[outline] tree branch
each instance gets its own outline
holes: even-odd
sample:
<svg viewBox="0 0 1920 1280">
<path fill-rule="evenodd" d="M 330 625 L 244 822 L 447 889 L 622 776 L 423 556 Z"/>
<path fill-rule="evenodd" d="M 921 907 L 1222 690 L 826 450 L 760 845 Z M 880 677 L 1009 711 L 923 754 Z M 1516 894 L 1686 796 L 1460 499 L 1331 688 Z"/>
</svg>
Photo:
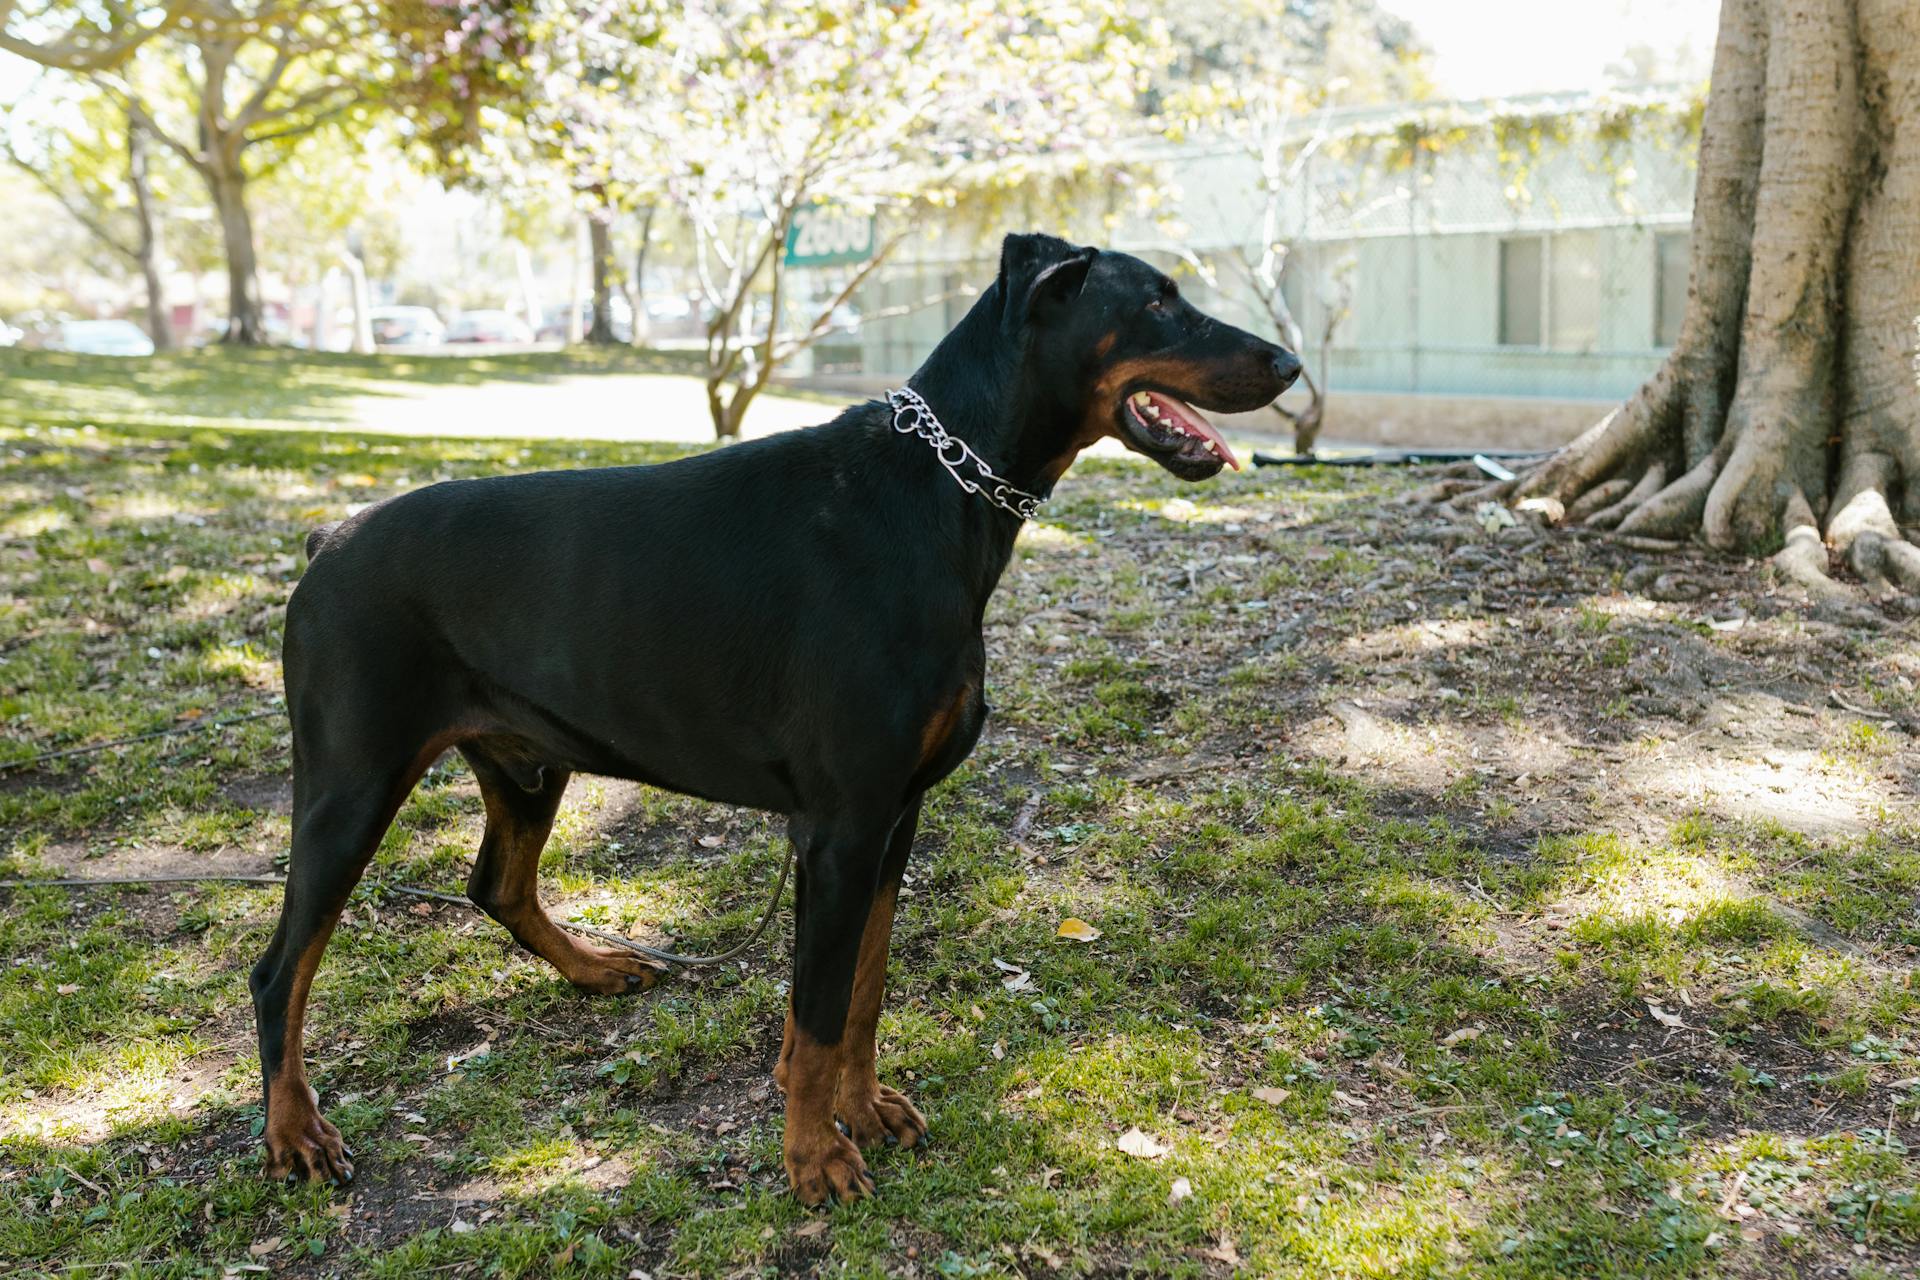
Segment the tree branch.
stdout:
<svg viewBox="0 0 1920 1280">
<path fill-rule="evenodd" d="M 910 230 L 902 230 L 890 238 L 864 263 L 855 271 L 842 288 L 820 312 L 807 331 L 778 352 L 775 361 L 783 361 L 804 350 L 837 326 L 832 323 L 832 313 L 846 303 L 866 280 L 910 234 Z M 931 299 L 925 305 L 933 304 Z"/>
<path fill-rule="evenodd" d="M 243 131 L 267 117 L 263 115 L 266 100 L 277 86 L 295 58 L 292 53 L 285 45 L 277 45 L 274 61 L 258 83 L 255 90 L 232 120 L 234 129 Z"/>
<path fill-rule="evenodd" d="M 300 124 L 245 138 L 242 143 L 243 149 L 259 144 L 283 141 L 313 132 L 330 124 L 342 114 L 365 100 L 357 91 L 350 91 L 348 96 L 325 109 L 314 114 Z M 268 120 L 285 113 L 269 113 Z"/>
<path fill-rule="evenodd" d="M 160 125 L 128 87 L 107 83 L 106 87 L 117 97 L 136 125 L 161 142 L 177 154 L 199 173 L 206 174 L 208 167 L 205 158 L 199 152 L 177 139 Z"/>
<path fill-rule="evenodd" d="M 3 0 L 0 4 L 0 51 L 13 54 L 43 67 L 79 74 L 110 70 L 122 64 L 144 44 L 176 26 L 181 17 L 198 10 L 196 0 L 179 0 L 166 6 L 160 21 L 151 25 L 128 23 L 119 31 L 109 36 L 106 45 L 95 44 L 95 38 L 107 34 L 94 29 L 83 35 L 77 25 L 51 43 L 42 44 L 8 33 L 5 29 L 17 5 L 17 0 Z"/>
<path fill-rule="evenodd" d="M 73 200 L 36 166 L 28 162 L 8 145 L 4 145 L 4 153 L 9 162 L 26 174 L 54 200 L 60 207 L 109 248 L 137 264 L 139 260 L 138 250 L 121 242 L 106 226 L 91 215 L 84 204 Z"/>
</svg>

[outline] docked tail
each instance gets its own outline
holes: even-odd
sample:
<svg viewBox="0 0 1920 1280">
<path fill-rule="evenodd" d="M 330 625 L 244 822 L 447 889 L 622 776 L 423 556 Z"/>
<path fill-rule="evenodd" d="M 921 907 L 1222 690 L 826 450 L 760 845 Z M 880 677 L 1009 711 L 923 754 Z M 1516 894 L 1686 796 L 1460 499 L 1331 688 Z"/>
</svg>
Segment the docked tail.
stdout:
<svg viewBox="0 0 1920 1280">
<path fill-rule="evenodd" d="M 317 527 L 310 532 L 306 539 L 305 546 L 306 555 L 309 562 L 315 559 L 326 546 L 334 533 L 345 521 L 334 521 Z"/>
</svg>

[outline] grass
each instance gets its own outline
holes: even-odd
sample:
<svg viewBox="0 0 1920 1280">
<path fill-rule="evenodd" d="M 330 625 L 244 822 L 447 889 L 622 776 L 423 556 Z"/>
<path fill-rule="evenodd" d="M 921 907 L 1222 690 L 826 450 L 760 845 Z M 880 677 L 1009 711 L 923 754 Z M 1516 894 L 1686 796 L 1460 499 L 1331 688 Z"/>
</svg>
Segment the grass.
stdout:
<svg viewBox="0 0 1920 1280">
<path fill-rule="evenodd" d="M 1807 646 L 1791 613 L 1724 634 L 1618 593 L 1618 566 L 1560 541 L 1497 560 L 1457 586 L 1447 543 L 1419 543 L 1390 474 L 1262 471 L 1195 488 L 1126 462 L 1082 464 L 1024 538 L 988 620 L 995 716 L 975 757 L 931 798 L 896 932 L 881 1076 L 913 1092 L 934 1126 L 928 1151 L 876 1155 L 877 1200 L 813 1215 L 785 1196 L 771 1067 L 785 1002 L 784 943 L 628 1002 L 583 999 L 480 916 L 390 894 L 391 883 L 458 889 L 479 834 L 479 798 L 456 758 L 435 768 L 397 820 L 317 979 L 308 1049 L 323 1105 L 362 1157 L 350 1196 L 260 1179 L 258 1074 L 244 974 L 273 926 L 278 893 L 240 886 L 0 893 L 0 1271 L 189 1277 L 254 1265 L 298 1274 L 580 1276 L 782 1274 L 1467 1276 L 1909 1274 L 1920 1256 L 1920 1165 L 1905 1143 L 1920 1115 L 1920 996 L 1912 987 L 1920 845 L 1895 781 L 1915 761 L 1911 733 L 1808 711 L 1807 776 L 1882 797 L 1882 819 L 1813 831 L 1753 818 L 1717 802 L 1623 805 L 1600 786 L 1569 799 L 1494 758 L 1519 740 L 1567 775 L 1617 777 L 1693 732 L 1647 667 L 1679 654 L 1718 664 L 1729 697 L 1776 664 L 1826 664 L 1816 687 L 1864 687 L 1849 701 L 1909 714 L 1912 666 L 1897 636 Z M 665 458 L 659 446 L 400 439 L 242 426 L 324 420 L 337 389 L 405 377 L 538 377 L 551 367 L 220 354 L 160 362 L 134 386 L 103 362 L 10 355 L 0 444 L 0 760 L 274 705 L 281 612 L 310 525 L 434 478 Z M 270 718 L 0 776 L 0 875 L 272 868 L 285 853 L 287 746 Z M 577 781 L 543 863 L 545 897 L 567 916 L 707 949 L 748 929 L 784 849 L 776 819 L 612 782 Z M 1068 915 L 1101 930 L 1091 944 L 1053 936 Z M 1119 1145 L 1137 1127 L 1164 1153 L 1143 1159 Z"/>
</svg>

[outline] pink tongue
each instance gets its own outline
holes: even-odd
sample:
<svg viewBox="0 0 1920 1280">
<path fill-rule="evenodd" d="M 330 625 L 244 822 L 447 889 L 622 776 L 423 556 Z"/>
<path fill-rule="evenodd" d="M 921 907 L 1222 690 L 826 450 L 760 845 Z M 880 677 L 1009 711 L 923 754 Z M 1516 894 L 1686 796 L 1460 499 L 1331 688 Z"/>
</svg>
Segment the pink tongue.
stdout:
<svg viewBox="0 0 1920 1280">
<path fill-rule="evenodd" d="M 1180 402 L 1153 392 L 1148 392 L 1150 397 L 1164 419 L 1170 418 L 1176 421 L 1191 434 L 1210 440 L 1216 445 L 1222 458 L 1236 471 L 1241 470 L 1241 464 L 1219 432 L 1199 413 Z"/>
</svg>

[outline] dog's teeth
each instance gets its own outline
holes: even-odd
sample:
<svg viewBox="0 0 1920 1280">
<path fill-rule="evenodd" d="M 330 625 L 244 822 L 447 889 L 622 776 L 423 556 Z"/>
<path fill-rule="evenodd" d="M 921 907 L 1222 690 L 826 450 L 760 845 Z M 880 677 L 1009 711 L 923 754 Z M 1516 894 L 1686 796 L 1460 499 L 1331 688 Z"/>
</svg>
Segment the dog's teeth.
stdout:
<svg viewBox="0 0 1920 1280">
<path fill-rule="evenodd" d="M 1151 398 L 1148 392 L 1142 391 L 1135 394 L 1132 398 L 1134 403 L 1141 406 L 1147 406 L 1151 404 Z"/>
<path fill-rule="evenodd" d="M 1205 440 L 1205 446 L 1208 451 L 1217 455 L 1218 451 L 1217 445 L 1211 440 Z"/>
<path fill-rule="evenodd" d="M 1156 422 L 1161 421 L 1162 415 L 1158 408 L 1151 404 L 1147 404 L 1144 409 L 1144 413 L 1146 417 Z"/>
</svg>

